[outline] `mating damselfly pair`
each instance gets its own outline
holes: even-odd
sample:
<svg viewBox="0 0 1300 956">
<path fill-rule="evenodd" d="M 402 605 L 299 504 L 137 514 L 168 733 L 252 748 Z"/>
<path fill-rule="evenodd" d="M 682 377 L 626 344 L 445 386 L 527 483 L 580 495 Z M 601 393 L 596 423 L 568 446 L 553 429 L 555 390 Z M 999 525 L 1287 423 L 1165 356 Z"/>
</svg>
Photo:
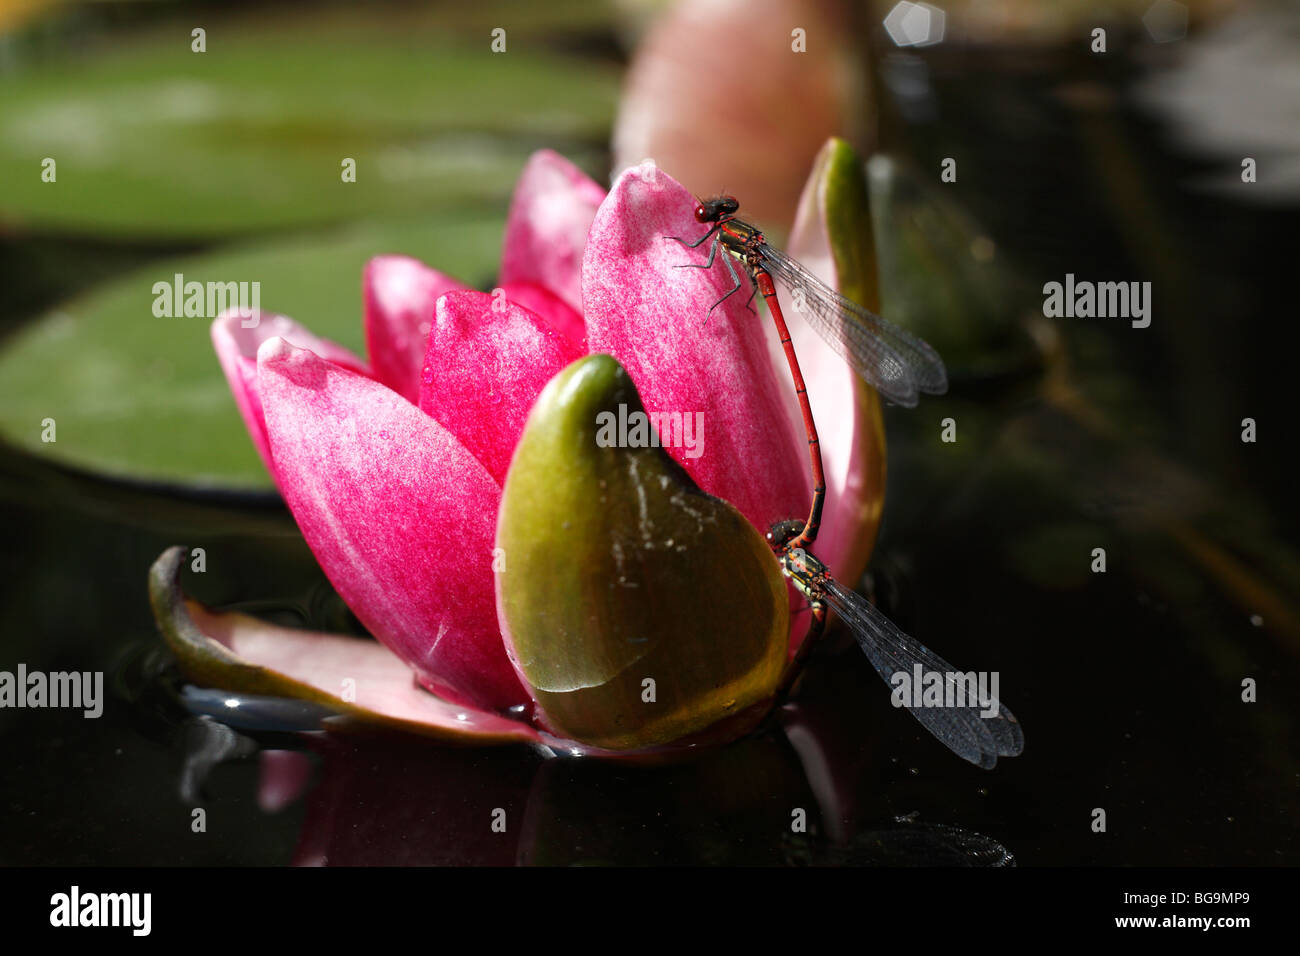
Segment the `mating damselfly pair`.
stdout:
<svg viewBox="0 0 1300 956">
<path fill-rule="evenodd" d="M 695 241 L 669 236 L 692 250 L 711 240 L 705 263 L 682 263 L 683 267 L 712 268 L 720 248 L 734 286 L 710 308 L 710 312 L 744 286 L 732 258 L 743 264 L 756 293 L 761 293 L 773 318 L 791 372 L 806 431 L 814 489 L 808 519 L 779 522 L 766 535 L 785 574 L 810 603 L 812 626 L 803 643 L 806 648 L 824 626 L 829 609 L 845 623 L 882 679 L 893 686 L 898 675 L 910 675 L 919 667 L 922 673 L 937 674 L 942 688 L 938 704 L 919 699 L 904 704 L 923 726 L 954 753 L 979 766 L 991 769 L 999 756 L 1015 756 L 1023 750 L 1023 734 L 1017 719 L 997 700 L 972 700 L 964 693 L 952 693 L 963 674 L 903 631 L 863 597 L 835 580 L 811 551 L 819 530 L 826 489 L 819 440 L 805 384 L 775 288 L 774 279 L 800 297 L 801 313 L 831 348 L 886 399 L 908 407 L 916 406 L 920 393 L 941 394 L 947 390 L 947 372 L 938 354 L 925 342 L 838 293 L 796 261 L 770 245 L 758 228 L 735 217 L 740 205 L 733 196 L 720 196 L 699 201 L 694 211 L 696 221 L 711 228 Z"/>
</svg>

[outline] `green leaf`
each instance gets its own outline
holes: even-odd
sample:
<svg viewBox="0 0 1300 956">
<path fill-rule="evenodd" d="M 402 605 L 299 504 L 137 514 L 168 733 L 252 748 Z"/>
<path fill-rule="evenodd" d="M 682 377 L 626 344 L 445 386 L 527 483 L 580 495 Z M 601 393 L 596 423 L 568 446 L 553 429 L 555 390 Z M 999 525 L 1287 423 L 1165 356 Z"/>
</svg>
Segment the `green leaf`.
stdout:
<svg viewBox="0 0 1300 956">
<path fill-rule="evenodd" d="M 233 490 L 269 489 L 274 486 L 251 445 L 210 342 L 208 318 L 155 318 L 152 287 L 178 273 L 197 281 L 259 281 L 261 309 L 291 316 L 315 332 L 364 355 L 361 290 L 363 266 L 373 254 L 406 253 L 472 285 L 490 282 L 498 263 L 503 216 L 498 213 L 362 225 L 326 237 L 265 242 L 151 265 L 81 297 L 21 330 L 0 354 L 0 438 L 53 462 L 123 478 Z M 42 421 L 54 418 L 56 442 L 42 442 Z"/>
<path fill-rule="evenodd" d="M 283 17 L 202 18 L 207 50 L 191 52 L 190 25 L 175 24 L 7 73 L 0 96 L 0 224 L 127 236 L 203 238 L 272 227 L 298 226 L 393 214 L 506 197 L 527 156 L 541 145 L 556 147 L 581 164 L 596 167 L 594 144 L 604 142 L 616 102 L 618 76 L 615 69 L 545 52 L 545 46 L 520 39 L 503 54 L 492 53 L 487 33 L 455 45 L 429 21 L 391 23 L 359 10 Z M 341 177 L 343 159 L 356 160 L 356 182 L 346 184 Z M 42 181 L 42 162 L 55 159 L 56 181 Z"/>
</svg>

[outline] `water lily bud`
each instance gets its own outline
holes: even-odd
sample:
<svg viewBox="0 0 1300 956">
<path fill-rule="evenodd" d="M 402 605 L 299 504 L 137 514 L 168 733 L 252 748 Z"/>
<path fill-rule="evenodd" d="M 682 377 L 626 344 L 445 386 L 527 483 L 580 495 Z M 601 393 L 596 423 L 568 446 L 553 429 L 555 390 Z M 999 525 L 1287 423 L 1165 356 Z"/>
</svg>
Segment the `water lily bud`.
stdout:
<svg viewBox="0 0 1300 956">
<path fill-rule="evenodd" d="M 595 746 L 622 750 L 652 747 L 701 731 L 772 697 L 786 660 L 789 610 L 786 587 L 777 564 L 762 536 L 729 503 L 708 495 L 659 447 L 619 447 L 618 427 L 601 427 L 645 412 L 629 375 L 610 355 L 585 356 L 555 376 L 537 399 L 512 459 L 500 508 L 496 541 L 505 567 L 497 575 L 499 619 L 511 661 L 539 705 L 540 717 L 555 733 Z M 632 445 L 630 427 L 621 444 Z"/>
</svg>

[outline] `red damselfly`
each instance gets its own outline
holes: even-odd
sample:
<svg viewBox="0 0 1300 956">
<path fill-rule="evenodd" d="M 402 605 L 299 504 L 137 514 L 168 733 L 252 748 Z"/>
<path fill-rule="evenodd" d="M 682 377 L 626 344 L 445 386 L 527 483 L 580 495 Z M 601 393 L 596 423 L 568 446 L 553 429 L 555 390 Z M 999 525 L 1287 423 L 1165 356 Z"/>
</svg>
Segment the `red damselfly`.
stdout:
<svg viewBox="0 0 1300 956">
<path fill-rule="evenodd" d="M 907 407 L 915 407 L 919 393 L 942 394 L 947 390 L 947 374 L 941 358 L 931 346 L 832 289 L 799 263 L 768 243 L 760 229 L 735 217 L 740 205 L 734 197 L 722 196 L 700 200 L 693 213 L 700 224 L 712 224 L 710 230 L 695 241 L 676 240 L 693 249 L 713 237 L 706 263 L 689 265 L 710 269 L 720 246 L 730 255 L 723 260 L 735 284 L 713 307 L 737 292 L 743 284 L 729 257 L 734 256 L 746 266 L 757 291 L 763 291 L 764 276 L 787 287 L 795 299 L 798 312 L 851 367 L 888 400 Z"/>
</svg>

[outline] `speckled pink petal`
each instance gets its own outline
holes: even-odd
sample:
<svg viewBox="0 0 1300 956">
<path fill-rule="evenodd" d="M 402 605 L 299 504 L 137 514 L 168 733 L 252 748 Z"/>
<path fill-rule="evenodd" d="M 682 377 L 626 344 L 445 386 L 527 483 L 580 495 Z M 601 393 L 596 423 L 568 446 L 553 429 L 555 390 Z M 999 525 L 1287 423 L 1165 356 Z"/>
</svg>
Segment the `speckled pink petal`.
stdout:
<svg viewBox="0 0 1300 956">
<path fill-rule="evenodd" d="M 369 374 L 364 362 L 345 348 L 315 335 L 288 317 L 260 311 L 255 318 L 248 310 L 235 309 L 224 312 L 214 320 L 210 332 L 217 356 L 254 445 L 273 477 L 275 472 L 270 454 L 256 376 L 256 357 L 259 346 L 269 338 L 280 337 L 299 347 L 309 349 L 324 358 L 363 374 Z"/>
<path fill-rule="evenodd" d="M 505 298 L 472 291 L 450 293 L 439 300 L 425 364 L 418 406 L 443 426 L 480 461 L 498 483 L 503 483 L 517 442 L 536 397 L 555 374 L 583 354 L 579 348 L 528 310 Z"/>
<path fill-rule="evenodd" d="M 364 274 L 364 323 L 368 353 L 375 378 L 412 403 L 418 399 L 420 376 L 436 301 L 443 293 L 466 288 L 462 284 L 412 258 L 395 255 L 374 257 L 367 263 Z"/>
<path fill-rule="evenodd" d="M 582 354 L 586 353 L 586 329 L 582 316 L 559 297 L 538 283 L 524 280 L 504 284 L 501 288 L 509 300 L 530 310 L 544 320 L 548 325 L 568 338 Z"/>
<path fill-rule="evenodd" d="M 583 311 L 581 276 L 584 250 L 592 221 L 606 191 L 566 159 L 551 150 L 542 150 L 533 154 L 518 180 L 507 221 L 499 280 L 503 285 L 520 281 L 535 282 L 549 289 L 581 315 Z"/>
<path fill-rule="evenodd" d="M 306 540 L 341 597 L 372 633 L 412 667 L 425 685 L 448 699 L 497 708 L 524 704 L 528 698 L 507 659 L 496 621 L 492 552 L 500 488 L 480 463 L 443 427 L 392 390 L 276 338 L 263 343 L 258 355 L 258 378 L 268 437 L 282 492 Z"/>
<path fill-rule="evenodd" d="M 699 237 L 706 229 L 693 219 L 694 198 L 672 178 L 647 164 L 627 171 L 618 180 L 594 221 L 584 264 L 584 302 L 590 349 L 613 354 L 632 376 L 649 412 L 703 413 L 703 453 L 691 458 L 682 446 L 667 449 L 704 490 L 733 504 L 762 533 L 776 520 L 806 517 L 812 494 L 804 443 L 794 432 L 764 339 L 775 333 L 744 305 L 749 294 L 748 284 L 710 314 L 709 307 L 734 285 L 721 260 L 711 269 L 675 268 L 682 263 L 703 263 L 708 243 L 692 251 L 664 236 Z"/>
</svg>

